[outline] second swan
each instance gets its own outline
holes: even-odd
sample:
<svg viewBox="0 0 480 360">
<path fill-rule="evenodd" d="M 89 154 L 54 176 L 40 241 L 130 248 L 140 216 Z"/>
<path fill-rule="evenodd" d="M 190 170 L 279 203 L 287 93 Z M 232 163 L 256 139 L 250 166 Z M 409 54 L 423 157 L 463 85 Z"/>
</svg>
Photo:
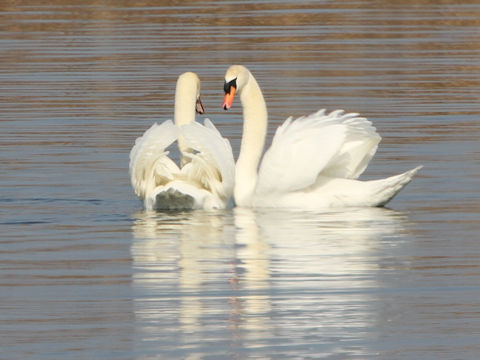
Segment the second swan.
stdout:
<svg viewBox="0 0 480 360">
<path fill-rule="evenodd" d="M 375 154 L 380 138 L 371 122 L 355 113 L 344 113 L 341 109 L 327 114 L 324 110 L 294 120 L 290 117 L 277 129 L 270 148 L 265 153 L 260 164 L 266 135 L 268 118 L 266 105 L 260 88 L 255 78 L 246 67 L 239 65 L 232 65 L 225 74 L 223 109 L 228 110 L 232 105 L 235 94 L 239 95 L 243 110 L 243 132 L 239 156 L 235 168 L 234 200 L 238 206 L 249 207 L 277 207 L 315 210 L 333 207 L 350 207 L 383 206 L 393 198 L 404 186 L 410 182 L 421 166 L 401 174 L 383 179 L 367 181 L 357 180 Z"/>
</svg>

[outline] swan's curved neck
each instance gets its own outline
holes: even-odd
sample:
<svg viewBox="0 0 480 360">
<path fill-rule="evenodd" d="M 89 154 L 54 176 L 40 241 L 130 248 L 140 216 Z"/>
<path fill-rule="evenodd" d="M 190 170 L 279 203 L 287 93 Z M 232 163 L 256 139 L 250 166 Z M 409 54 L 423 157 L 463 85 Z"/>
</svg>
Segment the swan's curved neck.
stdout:
<svg viewBox="0 0 480 360">
<path fill-rule="evenodd" d="M 243 132 L 239 156 L 236 163 L 234 196 L 236 204 L 242 206 L 246 206 L 250 205 L 257 181 L 257 170 L 264 146 L 267 129 L 267 124 L 268 118 L 266 105 L 260 87 L 253 76 L 249 73 L 249 79 L 241 91 L 240 95 L 243 111 Z"/>
<path fill-rule="evenodd" d="M 175 95 L 174 120 L 175 124 L 180 127 L 195 121 L 195 113 L 196 93 L 195 89 L 190 89 L 186 83 L 179 81 L 177 84 Z M 193 152 L 193 149 L 186 146 L 184 142 L 183 137 L 180 136 L 178 139 L 178 146 L 180 151 L 181 157 L 181 162 L 182 166 L 186 163 L 190 161 L 188 158 L 184 157 L 184 153 Z"/>
</svg>

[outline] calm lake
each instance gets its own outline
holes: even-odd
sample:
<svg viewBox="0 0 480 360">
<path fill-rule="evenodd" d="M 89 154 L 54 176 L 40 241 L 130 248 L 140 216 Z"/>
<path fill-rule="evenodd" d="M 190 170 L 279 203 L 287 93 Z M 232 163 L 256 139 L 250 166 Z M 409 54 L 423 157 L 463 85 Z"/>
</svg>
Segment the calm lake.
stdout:
<svg viewBox="0 0 480 360">
<path fill-rule="evenodd" d="M 479 359 L 480 349 L 480 5 L 478 1 L 223 1 L 147 1 L 2 0 L 0 12 L 0 359 Z M 224 73 L 230 64 L 246 64 L 262 87 L 269 110 L 269 143 L 276 128 L 290 115 L 297 117 L 324 108 L 361 113 L 372 121 L 383 140 L 363 179 L 387 177 L 423 164 L 421 172 L 386 208 L 356 209 L 318 213 L 283 210 L 254 210 L 238 208 L 217 212 L 148 213 L 133 193 L 128 176 L 129 152 L 135 141 L 151 124 L 172 118 L 176 76 L 188 70 L 197 72 L 202 80 L 202 100 L 207 113 L 238 154 L 241 135 L 241 107 L 238 101 L 229 112 L 222 111 Z"/>
</svg>

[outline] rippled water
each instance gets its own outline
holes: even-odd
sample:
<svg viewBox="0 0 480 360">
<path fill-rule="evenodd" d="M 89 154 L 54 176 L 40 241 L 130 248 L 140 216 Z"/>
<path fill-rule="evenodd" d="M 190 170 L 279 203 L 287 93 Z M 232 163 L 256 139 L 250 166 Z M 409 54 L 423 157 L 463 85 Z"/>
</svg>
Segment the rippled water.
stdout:
<svg viewBox="0 0 480 360">
<path fill-rule="evenodd" d="M 0 5 L 0 240 L 0 357 L 7 359 L 243 359 L 247 358 L 280 359 L 322 358 L 335 359 L 477 359 L 480 352 L 480 199 L 479 192 L 480 160 L 480 6 L 477 2 L 435 1 L 177 1 L 46 1 L 3 1 Z M 238 153 L 241 125 L 240 105 L 226 113 L 221 110 L 223 74 L 232 63 L 245 64 L 253 71 L 264 91 L 270 114 L 269 135 L 288 115 L 299 116 L 323 108 L 360 112 L 371 119 L 384 139 L 364 178 L 384 177 L 424 164 L 421 174 L 386 208 L 315 213 L 263 210 L 233 209 L 221 212 L 145 213 L 128 184 L 128 154 L 135 139 L 153 123 L 173 116 L 173 96 L 176 77 L 185 70 L 197 71 L 202 80 L 202 96 L 207 112 Z"/>
</svg>

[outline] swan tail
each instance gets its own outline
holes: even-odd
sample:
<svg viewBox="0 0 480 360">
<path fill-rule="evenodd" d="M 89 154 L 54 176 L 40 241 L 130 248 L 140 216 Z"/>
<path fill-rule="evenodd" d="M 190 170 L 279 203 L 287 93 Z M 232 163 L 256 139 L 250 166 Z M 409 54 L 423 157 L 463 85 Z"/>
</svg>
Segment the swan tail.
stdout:
<svg viewBox="0 0 480 360">
<path fill-rule="evenodd" d="M 368 182 L 373 189 L 371 196 L 372 205 L 380 207 L 384 206 L 391 200 L 412 180 L 415 175 L 423 166 L 419 166 L 401 174 L 397 175 L 384 179 L 377 180 L 373 180 Z"/>
<path fill-rule="evenodd" d="M 157 187 L 150 196 L 145 199 L 145 206 L 147 210 L 166 211 L 176 211 L 200 209 L 208 210 L 225 209 L 227 205 L 224 201 L 209 191 L 187 181 L 181 180 L 175 180 L 170 182 L 166 185 Z"/>
<path fill-rule="evenodd" d="M 195 201 L 194 197 L 190 195 L 173 188 L 169 188 L 156 194 L 152 200 L 152 210 L 160 211 L 171 210 L 187 210 L 195 208 Z"/>
</svg>

